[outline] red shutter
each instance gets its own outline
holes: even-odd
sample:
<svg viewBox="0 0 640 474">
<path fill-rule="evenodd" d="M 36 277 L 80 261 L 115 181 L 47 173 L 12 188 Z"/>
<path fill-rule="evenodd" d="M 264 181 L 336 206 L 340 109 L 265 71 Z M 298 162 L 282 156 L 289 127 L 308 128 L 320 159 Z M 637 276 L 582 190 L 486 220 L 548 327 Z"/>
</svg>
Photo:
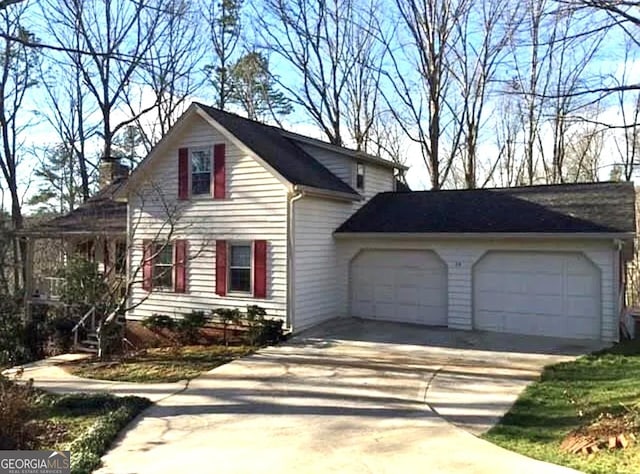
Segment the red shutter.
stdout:
<svg viewBox="0 0 640 474">
<path fill-rule="evenodd" d="M 225 296 L 227 291 L 227 245 L 226 240 L 216 240 L 216 295 Z"/>
<path fill-rule="evenodd" d="M 143 240 L 143 260 L 142 264 L 143 282 L 143 290 L 151 291 L 152 287 L 153 269 L 153 242 L 150 240 Z"/>
<path fill-rule="evenodd" d="M 180 148 L 178 154 L 178 199 L 183 200 L 189 199 L 189 163 L 188 148 Z"/>
<path fill-rule="evenodd" d="M 226 195 L 226 191 L 225 160 L 225 143 L 214 145 L 214 182 L 213 197 L 217 199 L 224 199 Z"/>
<path fill-rule="evenodd" d="M 187 240 L 175 240 L 175 248 L 174 255 L 175 257 L 174 268 L 175 273 L 174 288 L 175 293 L 186 293 L 186 272 L 187 250 Z"/>
<path fill-rule="evenodd" d="M 254 298 L 266 298 L 267 292 L 267 242 L 264 240 L 258 240 L 254 242 Z"/>
</svg>

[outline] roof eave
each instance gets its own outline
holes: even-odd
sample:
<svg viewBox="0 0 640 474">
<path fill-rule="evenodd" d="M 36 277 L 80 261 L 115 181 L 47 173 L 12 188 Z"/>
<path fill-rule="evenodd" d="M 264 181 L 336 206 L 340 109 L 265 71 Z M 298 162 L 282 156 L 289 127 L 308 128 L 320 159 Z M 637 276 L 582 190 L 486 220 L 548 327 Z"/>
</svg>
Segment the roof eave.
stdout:
<svg viewBox="0 0 640 474">
<path fill-rule="evenodd" d="M 337 191 L 328 190 L 304 185 L 294 185 L 294 191 L 307 195 L 347 201 L 358 201 L 363 198 L 359 194 L 355 194 Z"/>
<path fill-rule="evenodd" d="M 477 232 L 343 232 L 335 231 L 334 236 L 339 239 L 367 238 L 368 239 L 387 239 L 391 238 L 400 239 L 413 239 L 417 238 L 426 239 L 440 239 L 445 238 L 450 239 L 454 238 L 461 239 L 535 239 L 542 240 L 565 239 L 574 239 L 579 238 L 593 240 L 632 240 L 635 236 L 635 232 L 559 232 L 555 233 L 551 232 Z"/>
<path fill-rule="evenodd" d="M 410 168 L 404 165 L 398 164 L 388 160 L 360 151 L 350 149 L 322 141 L 311 137 L 307 137 L 293 132 L 282 130 L 281 134 L 295 141 L 308 144 L 336 152 L 353 158 L 388 167 L 406 171 Z"/>
<path fill-rule="evenodd" d="M 126 228 L 120 231 L 114 230 L 102 230 L 98 231 L 76 230 L 66 230 L 53 228 L 51 229 L 36 229 L 30 230 L 26 229 L 19 232 L 19 235 L 30 238 L 39 238 L 43 239 L 50 238 L 70 237 L 109 236 L 117 237 L 119 236 L 126 237 L 127 233 Z"/>
</svg>

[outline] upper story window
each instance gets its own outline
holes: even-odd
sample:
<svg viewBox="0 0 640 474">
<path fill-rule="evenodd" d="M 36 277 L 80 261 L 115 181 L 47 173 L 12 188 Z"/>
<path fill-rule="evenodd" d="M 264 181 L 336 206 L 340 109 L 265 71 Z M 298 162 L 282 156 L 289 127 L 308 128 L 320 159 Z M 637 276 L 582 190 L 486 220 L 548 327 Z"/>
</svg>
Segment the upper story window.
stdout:
<svg viewBox="0 0 640 474">
<path fill-rule="evenodd" d="M 252 247 L 250 243 L 231 243 L 229 246 L 230 255 L 229 276 L 229 291 L 234 292 L 251 293 L 251 280 L 252 258 Z"/>
<path fill-rule="evenodd" d="M 365 169 L 364 163 L 360 162 L 359 161 L 356 165 L 356 188 L 363 191 L 364 187 Z"/>
<path fill-rule="evenodd" d="M 153 264 L 153 287 L 158 288 L 173 289 L 173 244 L 165 243 L 155 245 Z"/>
<path fill-rule="evenodd" d="M 211 195 L 211 190 L 212 168 L 211 149 L 209 148 L 190 148 L 191 168 L 191 195 Z"/>
</svg>

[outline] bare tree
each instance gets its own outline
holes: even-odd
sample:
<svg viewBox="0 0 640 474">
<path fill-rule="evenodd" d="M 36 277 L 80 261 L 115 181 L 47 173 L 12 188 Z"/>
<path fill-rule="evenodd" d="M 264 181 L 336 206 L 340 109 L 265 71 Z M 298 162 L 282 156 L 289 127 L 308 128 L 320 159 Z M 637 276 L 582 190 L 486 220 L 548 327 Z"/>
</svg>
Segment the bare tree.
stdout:
<svg viewBox="0 0 640 474">
<path fill-rule="evenodd" d="M 372 85 L 377 81 L 375 68 L 377 61 L 373 56 L 376 52 L 371 27 L 376 9 L 374 3 L 359 4 L 353 0 L 266 0 L 254 14 L 260 47 L 270 51 L 276 59 L 285 63 L 292 73 L 274 77 L 293 102 L 319 127 L 330 142 L 337 145 L 345 144 L 347 137 L 347 126 L 357 146 L 363 147 L 367 140 L 366 136 L 372 119 L 372 108 L 376 100 L 372 93 Z"/>
<path fill-rule="evenodd" d="M 384 100 L 409 139 L 420 145 L 423 160 L 427 168 L 432 189 L 440 189 L 451 172 L 454 156 L 462 139 L 460 127 L 447 137 L 449 121 L 453 119 L 447 113 L 455 108 L 450 95 L 450 63 L 453 46 L 461 40 L 456 22 L 465 15 L 469 5 L 468 0 L 396 0 L 396 5 L 400 18 L 399 31 L 384 39 L 388 49 L 389 65 L 385 72 L 385 84 L 393 93 L 383 92 Z"/>
<path fill-rule="evenodd" d="M 578 123 L 566 139 L 566 150 L 564 151 L 563 168 L 561 171 L 562 182 L 568 182 L 572 183 L 583 182 L 595 182 L 599 181 L 599 172 L 602 152 L 604 144 L 603 133 L 597 125 Z"/>
<path fill-rule="evenodd" d="M 622 120 L 620 129 L 614 131 L 613 139 L 620 158 L 619 164 L 621 172 L 621 176 L 626 182 L 631 180 L 640 161 L 640 91 L 633 91 L 621 90 L 616 93 L 617 106 Z M 624 66 L 621 75 L 620 79 L 615 79 L 619 85 L 627 83 L 629 74 L 628 66 L 634 62 L 635 57 L 632 53 L 633 46 L 631 41 L 627 41 L 624 50 L 623 62 Z"/>
<path fill-rule="evenodd" d="M 0 170 L 10 197 L 12 230 L 17 232 L 23 228 L 22 197 L 19 188 L 20 180 L 19 167 L 21 160 L 20 152 L 21 147 L 20 134 L 28 123 L 23 116 L 23 105 L 27 91 L 36 84 L 37 58 L 32 50 L 11 40 L 3 39 L 0 45 L 2 49 L 0 65 L 0 133 L 2 141 L 0 149 Z M 34 37 L 23 25 L 27 4 L 16 4 L 0 10 L 0 28 L 14 36 Z M 25 241 L 18 237 L 14 237 L 12 243 L 13 267 L 14 265 L 13 279 L 14 289 L 18 289 L 24 276 Z"/>
<path fill-rule="evenodd" d="M 101 126 L 99 132 L 103 142 L 102 157 L 111 157 L 113 138 L 120 129 L 136 121 L 138 117 L 155 107 L 155 103 L 122 120 L 117 120 L 114 113 L 122 106 L 126 90 L 157 38 L 161 27 L 161 18 L 165 11 L 160 0 L 149 2 L 139 2 L 131 0 L 49 0 L 43 8 L 48 21 L 49 33 L 66 53 L 68 58 L 81 73 L 84 87 L 89 91 L 99 110 Z M 74 32 L 78 33 L 79 50 L 88 51 L 89 55 L 78 55 L 68 43 Z M 127 52 L 125 60 L 121 55 L 123 50 Z"/>
<path fill-rule="evenodd" d="M 454 24 L 458 41 L 451 46 L 453 60 L 445 64 L 455 85 L 456 92 L 451 95 L 460 97 L 460 107 L 451 111 L 455 126 L 460 128 L 463 141 L 460 145 L 460 153 L 464 175 L 464 187 L 475 188 L 478 184 L 478 148 L 486 108 L 489 96 L 498 79 L 497 75 L 506 58 L 507 47 L 520 21 L 520 11 L 517 5 L 511 8 L 512 3 L 507 0 L 483 0 L 479 2 L 472 2 L 469 7 L 461 10 L 461 15 Z M 447 98 L 446 103 L 451 106 L 451 99 Z"/>
<path fill-rule="evenodd" d="M 64 149 L 59 151 L 69 157 L 74 159 L 76 163 L 70 163 L 79 174 L 81 183 L 80 191 L 83 201 L 89 200 L 91 192 L 91 176 L 96 167 L 90 158 L 87 149 L 87 143 L 95 134 L 98 125 L 90 122 L 89 118 L 96 109 L 94 103 L 90 102 L 89 94 L 84 86 L 84 81 L 81 70 L 74 65 L 78 62 L 87 60 L 77 53 L 72 53 L 76 58 L 70 62 L 67 57 L 49 57 L 45 67 L 44 62 L 40 69 L 40 74 L 42 78 L 42 87 L 47 106 L 40 111 L 36 111 L 36 116 L 44 116 L 46 120 L 52 127 L 58 137 L 58 142 Z M 78 31 L 70 31 L 71 37 L 67 40 L 77 48 L 80 44 L 80 36 Z"/>
<path fill-rule="evenodd" d="M 141 135 L 143 145 L 147 152 L 165 135 L 189 104 L 189 100 L 200 88 L 204 83 L 200 69 L 200 63 L 204 56 L 204 48 L 203 33 L 198 20 L 199 11 L 195 9 L 193 4 L 185 0 L 166 0 L 160 17 L 154 41 L 150 44 L 140 65 L 133 73 L 129 86 L 124 89 L 125 100 L 130 116 L 136 117 L 135 124 Z M 150 109 L 146 114 L 140 116 L 140 111 Z"/>
</svg>

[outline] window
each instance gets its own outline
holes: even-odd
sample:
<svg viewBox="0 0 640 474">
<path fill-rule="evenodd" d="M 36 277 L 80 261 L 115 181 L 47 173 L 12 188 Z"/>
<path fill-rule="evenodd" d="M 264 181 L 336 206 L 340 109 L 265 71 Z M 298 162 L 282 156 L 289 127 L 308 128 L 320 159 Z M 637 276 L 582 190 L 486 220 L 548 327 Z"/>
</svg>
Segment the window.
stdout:
<svg viewBox="0 0 640 474">
<path fill-rule="evenodd" d="M 191 165 L 191 195 L 209 195 L 211 192 L 211 177 L 212 173 L 211 166 L 212 162 L 210 149 L 206 148 L 196 148 L 190 149 Z"/>
<path fill-rule="evenodd" d="M 229 265 L 229 291 L 234 292 L 251 293 L 251 263 L 252 248 L 251 244 L 245 243 L 241 244 L 235 243 L 229 245 L 230 256 Z"/>
<path fill-rule="evenodd" d="M 173 246 L 167 243 L 165 244 L 160 244 L 155 247 L 153 265 L 153 288 L 162 288 L 173 289 Z"/>
<path fill-rule="evenodd" d="M 126 272 L 127 252 L 126 241 L 117 241 L 115 245 L 115 271 L 117 275 L 124 275 Z"/>
<path fill-rule="evenodd" d="M 364 189 L 364 181 L 365 167 L 363 163 L 359 162 L 356 165 L 356 187 L 361 190 Z"/>
</svg>

